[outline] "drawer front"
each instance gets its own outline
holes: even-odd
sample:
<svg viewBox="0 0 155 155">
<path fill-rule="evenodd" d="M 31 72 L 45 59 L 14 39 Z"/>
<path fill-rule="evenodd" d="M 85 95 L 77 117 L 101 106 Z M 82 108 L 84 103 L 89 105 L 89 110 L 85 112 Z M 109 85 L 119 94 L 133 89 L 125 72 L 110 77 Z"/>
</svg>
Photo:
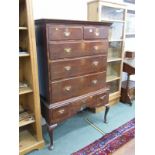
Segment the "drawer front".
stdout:
<svg viewBox="0 0 155 155">
<path fill-rule="evenodd" d="M 52 109 L 50 109 L 50 120 L 51 122 L 49 123 L 55 123 L 60 122 L 66 119 L 70 116 L 70 106 L 68 105 L 64 106 L 62 106 L 58 108 Z"/>
<path fill-rule="evenodd" d="M 94 107 L 92 108 L 97 107 L 103 106 L 107 104 L 108 104 L 109 97 L 109 93 L 105 92 L 107 93 L 103 93 L 98 95 L 93 96 L 92 103 L 91 105 L 90 103 L 90 107 Z"/>
<path fill-rule="evenodd" d="M 51 93 L 50 96 L 50 102 L 52 103 L 65 100 L 70 98 L 78 96 L 101 89 L 105 87 L 106 72 L 102 72 L 100 73 L 92 74 L 92 75 L 75 78 L 70 79 L 57 82 L 53 82 L 50 86 Z"/>
<path fill-rule="evenodd" d="M 74 114 L 82 110 L 87 107 L 87 104 L 85 103 L 85 99 L 81 99 L 83 100 L 79 100 L 72 103 L 72 110 L 71 108 L 72 114 Z"/>
<path fill-rule="evenodd" d="M 72 110 L 73 114 L 78 112 L 79 111 L 80 111 L 86 108 L 87 106 L 88 108 L 91 103 L 92 105 L 92 97 L 94 96 L 88 96 L 90 97 L 86 97 L 82 99 L 80 99 L 72 103 Z"/>
<path fill-rule="evenodd" d="M 108 41 L 96 42 L 92 41 L 94 42 L 70 42 L 54 43 L 50 43 L 49 46 L 49 58 L 52 60 L 67 58 L 73 58 L 85 56 L 89 56 L 93 55 L 102 54 L 106 55 L 108 51 Z"/>
<path fill-rule="evenodd" d="M 70 60 L 64 61 L 60 61 L 52 62 L 50 65 L 51 80 L 58 80 L 60 79 L 72 77 L 79 76 L 96 72 L 101 72 L 106 70 L 106 62 L 107 60 L 105 56 L 98 56 L 96 57 L 91 57 L 79 59 Z"/>
<path fill-rule="evenodd" d="M 107 39 L 108 37 L 108 26 L 97 27 L 87 26 L 85 27 L 84 28 L 84 39 Z"/>
<path fill-rule="evenodd" d="M 63 25 L 65 26 L 61 25 L 63 26 L 57 25 L 53 26 L 48 26 L 48 37 L 49 41 L 60 40 L 76 40 L 83 39 L 83 28 L 79 26 L 71 26 Z"/>
</svg>

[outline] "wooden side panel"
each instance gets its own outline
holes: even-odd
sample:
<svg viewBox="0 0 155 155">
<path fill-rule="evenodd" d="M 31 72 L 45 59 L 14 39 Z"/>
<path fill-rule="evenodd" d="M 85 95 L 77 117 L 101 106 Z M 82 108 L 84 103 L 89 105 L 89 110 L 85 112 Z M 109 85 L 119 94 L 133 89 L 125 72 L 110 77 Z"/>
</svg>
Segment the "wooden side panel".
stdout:
<svg viewBox="0 0 155 155">
<path fill-rule="evenodd" d="M 87 9 L 88 7 L 87 12 L 87 19 L 90 21 L 98 21 L 99 19 L 99 17 L 98 10 L 99 12 L 98 5 L 100 3 L 96 2 L 94 3 L 90 3 L 86 4 L 88 5 Z"/>
</svg>

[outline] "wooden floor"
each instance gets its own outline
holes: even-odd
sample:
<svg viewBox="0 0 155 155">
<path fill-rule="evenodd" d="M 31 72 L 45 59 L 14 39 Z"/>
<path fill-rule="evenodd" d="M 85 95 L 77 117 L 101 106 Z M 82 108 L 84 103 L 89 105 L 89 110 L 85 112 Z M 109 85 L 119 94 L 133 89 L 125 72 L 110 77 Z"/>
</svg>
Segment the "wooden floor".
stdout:
<svg viewBox="0 0 155 155">
<path fill-rule="evenodd" d="M 113 155 L 135 155 L 135 139 L 134 139 L 130 141 L 124 145 L 119 149 L 112 154 Z"/>
</svg>

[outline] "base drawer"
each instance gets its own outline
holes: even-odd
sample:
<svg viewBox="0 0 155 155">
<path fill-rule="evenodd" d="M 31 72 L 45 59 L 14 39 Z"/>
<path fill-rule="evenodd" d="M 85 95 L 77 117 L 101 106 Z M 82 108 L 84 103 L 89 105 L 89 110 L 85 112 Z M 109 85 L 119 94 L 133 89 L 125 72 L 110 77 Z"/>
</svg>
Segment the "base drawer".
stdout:
<svg viewBox="0 0 155 155">
<path fill-rule="evenodd" d="M 70 109 L 69 105 L 64 105 L 66 106 L 62 106 L 54 109 L 49 109 L 50 121 L 50 123 L 54 124 L 55 123 L 60 122 L 66 119 L 70 116 Z"/>
<path fill-rule="evenodd" d="M 93 108 L 106 105 L 108 103 L 109 93 L 108 91 L 100 91 L 100 90 L 92 94 L 92 93 L 87 94 L 84 96 L 82 96 L 68 100 L 51 104 L 48 107 L 46 101 L 45 104 L 42 102 L 42 112 L 43 118 L 44 116 L 46 120 L 49 125 L 58 123 L 63 121 L 74 115 L 78 112 L 86 108 Z"/>
<path fill-rule="evenodd" d="M 91 105 L 90 103 L 90 108 L 98 107 L 102 106 L 106 106 L 104 105 L 108 104 L 109 97 L 109 93 L 107 91 L 106 93 L 102 93 L 92 97 L 94 98 L 92 99 L 93 100 Z"/>
</svg>

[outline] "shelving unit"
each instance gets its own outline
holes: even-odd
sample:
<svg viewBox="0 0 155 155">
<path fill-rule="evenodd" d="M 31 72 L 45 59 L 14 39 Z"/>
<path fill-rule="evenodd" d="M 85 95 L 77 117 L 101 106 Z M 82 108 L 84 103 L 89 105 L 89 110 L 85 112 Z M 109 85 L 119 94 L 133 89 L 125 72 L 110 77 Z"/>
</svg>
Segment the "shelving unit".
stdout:
<svg viewBox="0 0 155 155">
<path fill-rule="evenodd" d="M 19 55 L 19 57 L 27 57 L 31 55 L 27 52 L 28 53 L 24 53 L 20 52 Z"/>
<path fill-rule="evenodd" d="M 23 26 L 19 27 L 19 30 L 28 30 L 28 28 L 26 27 Z"/>
<path fill-rule="evenodd" d="M 34 149 L 39 149 L 43 147 L 44 143 L 43 139 L 42 138 L 41 121 L 40 106 L 39 91 L 38 84 L 38 78 L 37 59 L 36 52 L 34 24 L 32 13 L 32 9 L 31 0 L 19 0 L 19 80 L 20 84 L 19 91 L 19 108 L 20 106 L 19 113 L 19 154 L 22 155 L 27 153 L 33 150 Z"/>
<path fill-rule="evenodd" d="M 109 33 L 109 45 L 107 63 L 108 61 L 107 70 L 107 77 L 106 82 L 110 89 L 109 104 L 111 105 L 115 103 L 119 102 L 121 89 L 121 79 L 123 60 L 124 49 L 125 35 L 126 14 L 127 12 L 126 5 L 124 4 L 119 4 L 106 1 L 102 0 L 96 0 L 88 2 L 88 20 L 93 21 L 101 21 L 112 22 L 112 24 Z"/>
<path fill-rule="evenodd" d="M 32 91 L 32 89 L 28 87 L 26 88 L 19 88 L 19 95 L 28 94 L 26 93 L 31 93 Z"/>
</svg>

